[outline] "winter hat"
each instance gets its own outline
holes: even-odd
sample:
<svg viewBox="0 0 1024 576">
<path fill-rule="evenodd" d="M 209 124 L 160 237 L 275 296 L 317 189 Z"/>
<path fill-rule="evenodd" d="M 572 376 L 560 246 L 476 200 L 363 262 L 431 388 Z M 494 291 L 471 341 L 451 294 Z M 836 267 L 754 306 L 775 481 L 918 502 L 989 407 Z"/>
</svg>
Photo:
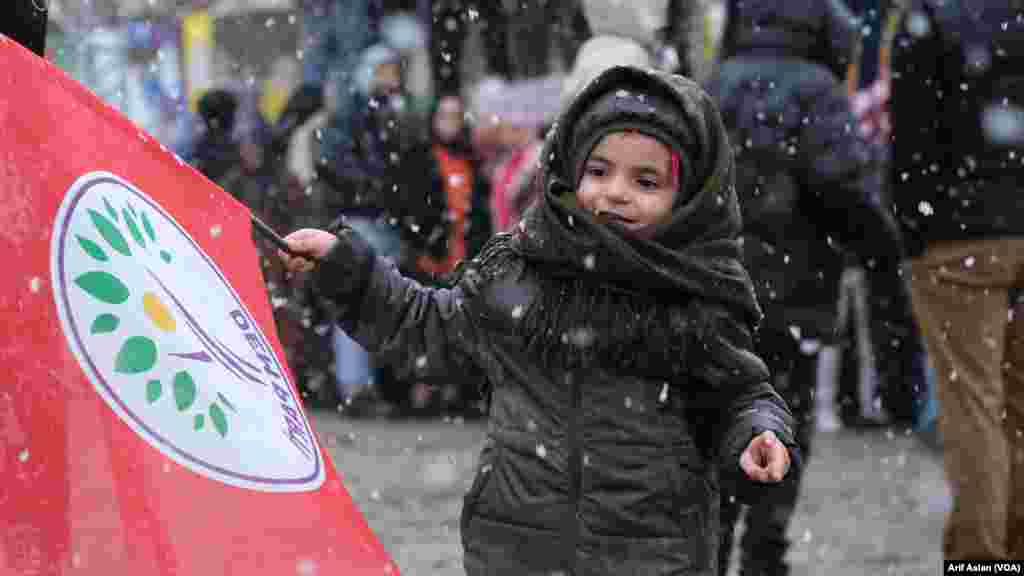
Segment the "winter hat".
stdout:
<svg viewBox="0 0 1024 576">
<path fill-rule="evenodd" d="M 672 154 L 672 172 L 680 192 L 676 200 L 677 206 L 691 197 L 699 183 L 695 182 L 693 166 L 698 165 L 696 138 L 689 126 L 688 117 L 669 95 L 663 94 L 652 85 L 643 87 L 625 85 L 599 95 L 577 118 L 572 130 L 570 145 L 572 155 L 570 167 L 574 191 L 582 177 L 584 165 L 595 147 L 609 134 L 617 132 L 636 132 L 654 138 L 669 148 Z"/>
<path fill-rule="evenodd" d="M 641 43 L 623 36 L 603 35 L 590 38 L 578 49 L 572 69 L 563 82 L 561 94 L 561 103 L 564 107 L 592 80 L 608 69 L 617 66 L 630 66 L 644 69 L 654 67 L 654 61 L 649 51 Z"/>
<path fill-rule="evenodd" d="M 548 76 L 536 78 L 516 80 L 504 80 L 498 77 L 489 77 L 481 81 L 477 86 L 470 103 L 473 114 L 479 123 L 491 123 L 504 122 L 516 127 L 538 128 L 544 125 L 558 113 L 558 97 L 561 86 L 561 78 Z"/>
</svg>

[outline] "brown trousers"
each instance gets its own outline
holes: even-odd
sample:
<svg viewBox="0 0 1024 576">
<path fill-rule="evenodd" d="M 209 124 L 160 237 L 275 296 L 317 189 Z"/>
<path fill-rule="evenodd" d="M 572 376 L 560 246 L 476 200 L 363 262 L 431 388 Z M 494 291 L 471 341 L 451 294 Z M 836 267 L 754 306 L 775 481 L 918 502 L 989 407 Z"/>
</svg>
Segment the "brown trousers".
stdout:
<svg viewBox="0 0 1024 576">
<path fill-rule="evenodd" d="M 1024 558 L 1024 301 L 1024 241 L 1021 237 L 948 243 L 931 246 L 923 256 L 909 263 L 913 308 L 937 377 L 937 392 L 940 405 L 939 425 L 944 444 L 944 465 L 953 496 L 953 508 L 946 522 L 943 545 L 944 557 L 949 560 Z"/>
</svg>

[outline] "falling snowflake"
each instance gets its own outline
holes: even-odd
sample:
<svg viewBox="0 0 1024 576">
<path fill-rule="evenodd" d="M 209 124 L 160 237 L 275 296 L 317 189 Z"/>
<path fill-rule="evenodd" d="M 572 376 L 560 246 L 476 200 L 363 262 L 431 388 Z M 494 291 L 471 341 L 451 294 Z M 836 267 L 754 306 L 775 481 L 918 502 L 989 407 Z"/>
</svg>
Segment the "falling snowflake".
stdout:
<svg viewBox="0 0 1024 576">
<path fill-rule="evenodd" d="M 542 444 L 538 444 L 536 448 L 536 452 L 538 456 L 539 457 L 543 459 L 547 457 L 547 452 L 546 447 Z"/>
<path fill-rule="evenodd" d="M 934 214 L 934 210 L 931 204 L 925 201 L 921 201 L 918 205 L 918 210 L 921 214 L 926 216 L 930 216 Z"/>
<path fill-rule="evenodd" d="M 40 291 L 42 282 L 39 277 L 31 277 L 29 284 L 30 291 L 34 293 L 38 293 Z"/>
<path fill-rule="evenodd" d="M 216 238 L 220 236 L 222 232 L 222 227 L 219 225 L 215 225 L 210 229 L 211 237 Z"/>
<path fill-rule="evenodd" d="M 584 257 L 583 264 L 587 270 L 593 270 L 596 264 L 596 257 L 592 254 L 588 254 Z"/>
</svg>

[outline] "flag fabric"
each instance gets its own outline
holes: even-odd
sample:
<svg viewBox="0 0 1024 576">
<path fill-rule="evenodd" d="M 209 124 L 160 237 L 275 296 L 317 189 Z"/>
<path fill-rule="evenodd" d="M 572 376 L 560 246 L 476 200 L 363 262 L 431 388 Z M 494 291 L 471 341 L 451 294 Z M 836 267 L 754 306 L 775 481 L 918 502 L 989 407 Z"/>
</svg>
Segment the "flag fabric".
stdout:
<svg viewBox="0 0 1024 576">
<path fill-rule="evenodd" d="M 354 504 L 305 415 L 277 336 L 245 208 L 67 75 L 0 34 L 0 213 L 0 235 L 4 280 L 0 287 L 0 560 L 2 574 L 198 575 L 203 574 L 343 574 L 357 576 L 399 573 Z"/>
</svg>

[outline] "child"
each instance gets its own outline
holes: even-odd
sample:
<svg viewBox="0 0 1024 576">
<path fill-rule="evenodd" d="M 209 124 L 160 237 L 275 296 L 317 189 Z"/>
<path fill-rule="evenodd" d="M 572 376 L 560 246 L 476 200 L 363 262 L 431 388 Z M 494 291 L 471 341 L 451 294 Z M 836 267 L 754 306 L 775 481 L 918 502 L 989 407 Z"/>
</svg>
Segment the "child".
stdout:
<svg viewBox="0 0 1024 576">
<path fill-rule="evenodd" d="M 426 289 L 400 276 L 354 232 L 342 226 L 337 235 L 318 230 L 300 230 L 287 237 L 289 245 L 309 259 L 281 256 L 293 271 L 313 271 L 317 287 L 339 305 L 338 323 L 352 336 L 403 370 L 423 377 L 474 372 L 488 384 L 490 425 L 474 483 L 465 498 L 461 526 L 465 570 L 471 576 L 541 574 L 713 574 L 716 566 L 719 483 L 737 484 L 741 499 L 768 498 L 798 465 L 791 414 L 768 382 L 766 365 L 752 352 L 751 334 L 761 313 L 736 240 L 740 225 L 730 149 L 716 107 L 698 85 L 678 76 L 618 66 L 599 75 L 576 96 L 549 134 L 539 180 L 544 192 L 513 231 L 495 236 L 447 289 Z"/>
<path fill-rule="evenodd" d="M 460 261 L 475 255 L 481 246 L 490 236 L 487 210 L 479 164 L 472 149 L 469 132 L 464 119 L 465 112 L 461 98 L 456 95 L 443 95 L 438 101 L 431 116 L 432 140 L 431 153 L 444 190 L 449 222 L 447 249 L 440 258 L 425 254 L 419 256 L 418 265 L 421 270 L 436 277 L 442 277 L 452 272 Z"/>
</svg>

